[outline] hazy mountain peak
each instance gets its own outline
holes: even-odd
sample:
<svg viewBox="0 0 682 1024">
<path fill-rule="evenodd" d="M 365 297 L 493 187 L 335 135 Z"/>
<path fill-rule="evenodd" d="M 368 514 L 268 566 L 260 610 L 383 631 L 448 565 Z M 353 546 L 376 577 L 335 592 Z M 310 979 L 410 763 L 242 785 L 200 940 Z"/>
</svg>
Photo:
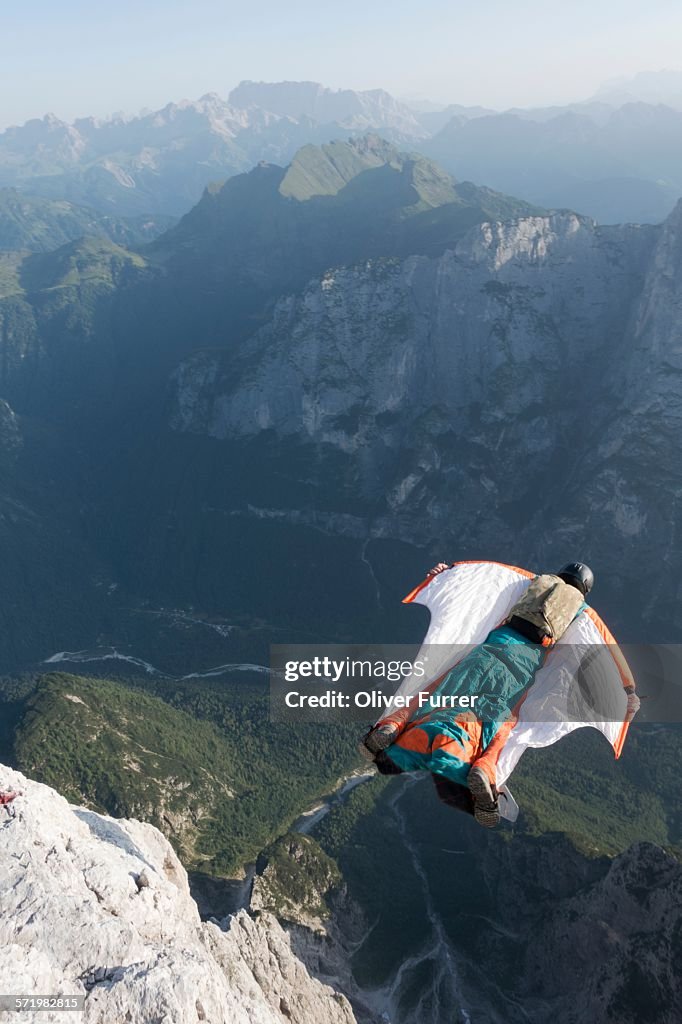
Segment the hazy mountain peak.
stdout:
<svg viewBox="0 0 682 1024">
<path fill-rule="evenodd" d="M 297 119 L 308 117 L 322 124 L 334 122 L 354 128 L 372 127 L 383 128 L 390 127 L 412 136 L 418 137 L 425 134 L 411 110 L 384 90 L 380 89 L 366 91 L 342 90 L 332 90 L 318 83 L 309 81 L 295 82 L 288 81 L 275 83 L 243 81 L 229 94 L 228 100 L 232 105 L 245 109 L 257 107 L 282 116 Z"/>
<path fill-rule="evenodd" d="M 679 198 L 671 211 L 663 222 L 663 227 L 664 231 L 668 231 L 672 229 L 676 232 L 678 240 L 680 230 L 682 230 L 682 198 Z"/>
<path fill-rule="evenodd" d="M 661 104 L 682 110 L 682 70 L 663 69 L 656 71 L 642 71 L 631 77 L 624 77 L 610 80 L 602 84 L 592 98 L 617 105 L 633 102 L 642 102 L 655 105 Z"/>
<path fill-rule="evenodd" d="M 54 289 L 74 287 L 111 288 L 127 272 L 142 269 L 145 265 L 144 259 L 104 237 L 93 236 L 81 238 L 65 244 L 53 252 L 43 253 L 39 252 L 26 257 L 21 268 L 21 278 L 24 288 L 29 292 L 45 289 Z"/>
</svg>

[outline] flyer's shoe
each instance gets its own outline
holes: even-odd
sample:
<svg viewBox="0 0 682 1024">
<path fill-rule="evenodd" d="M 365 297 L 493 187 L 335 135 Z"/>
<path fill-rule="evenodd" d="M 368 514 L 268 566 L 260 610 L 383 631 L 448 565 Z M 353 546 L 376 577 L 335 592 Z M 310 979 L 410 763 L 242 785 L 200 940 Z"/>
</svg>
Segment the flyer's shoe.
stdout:
<svg viewBox="0 0 682 1024">
<path fill-rule="evenodd" d="M 474 801 L 474 815 L 477 822 L 484 827 L 492 828 L 499 824 L 500 816 L 496 789 L 491 783 L 486 774 L 481 768 L 472 767 L 467 778 L 467 784 Z"/>
<path fill-rule="evenodd" d="M 399 731 L 397 726 L 392 723 L 387 723 L 369 731 L 359 745 L 359 750 L 363 757 L 367 760 L 373 761 L 378 753 L 388 748 L 397 736 Z"/>
</svg>

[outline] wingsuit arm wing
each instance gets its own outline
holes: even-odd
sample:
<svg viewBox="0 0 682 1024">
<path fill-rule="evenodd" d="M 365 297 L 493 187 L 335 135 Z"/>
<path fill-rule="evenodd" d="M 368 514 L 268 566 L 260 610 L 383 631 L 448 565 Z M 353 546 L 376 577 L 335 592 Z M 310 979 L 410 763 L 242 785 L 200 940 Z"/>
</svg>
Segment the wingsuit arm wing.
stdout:
<svg viewBox="0 0 682 1024">
<path fill-rule="evenodd" d="M 533 573 L 521 568 L 491 561 L 466 561 L 452 564 L 437 573 L 433 571 L 404 599 L 404 603 L 422 604 L 430 610 L 430 624 L 415 661 L 422 669 L 413 672 L 404 679 L 394 695 L 408 700 L 408 706 L 384 713 L 376 724 L 392 723 L 402 730 L 411 717 L 414 698 L 421 692 L 430 692 L 451 669 L 474 647 L 483 642 L 490 631 L 504 621 L 514 603 L 519 599 L 534 577 Z"/>
</svg>

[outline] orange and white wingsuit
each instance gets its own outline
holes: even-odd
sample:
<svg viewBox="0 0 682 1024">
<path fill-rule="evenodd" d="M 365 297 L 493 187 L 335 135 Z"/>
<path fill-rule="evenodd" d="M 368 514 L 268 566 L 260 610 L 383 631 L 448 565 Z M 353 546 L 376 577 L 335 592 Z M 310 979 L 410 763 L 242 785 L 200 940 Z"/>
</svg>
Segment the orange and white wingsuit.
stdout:
<svg viewBox="0 0 682 1024">
<path fill-rule="evenodd" d="M 464 661 L 481 667 L 477 652 L 504 621 L 536 575 L 526 569 L 488 561 L 458 562 L 439 574 L 430 575 L 405 598 L 405 603 L 420 603 L 431 610 L 430 626 L 415 661 L 424 668 L 405 678 L 396 693 L 406 705 L 383 715 L 377 725 L 390 723 L 398 727 L 398 733 L 385 754 L 404 771 L 422 767 L 457 782 L 463 782 L 472 765 L 482 769 L 500 792 L 527 747 L 547 747 L 577 728 L 589 725 L 599 730 L 612 746 L 616 757 L 620 757 L 629 724 L 638 706 L 632 674 L 619 646 L 597 613 L 585 603 L 558 642 L 535 652 L 539 656 L 529 675 L 530 683 L 503 720 L 484 723 L 472 712 L 421 711 L 418 699 L 421 693 L 437 694 L 449 678 L 467 679 L 467 672 L 451 672 Z M 578 679 L 585 699 L 576 702 Z M 484 669 L 476 685 L 486 686 Z M 516 654 L 509 649 L 510 657 L 525 657 L 523 650 Z M 499 642 L 505 643 L 504 628 Z"/>
</svg>

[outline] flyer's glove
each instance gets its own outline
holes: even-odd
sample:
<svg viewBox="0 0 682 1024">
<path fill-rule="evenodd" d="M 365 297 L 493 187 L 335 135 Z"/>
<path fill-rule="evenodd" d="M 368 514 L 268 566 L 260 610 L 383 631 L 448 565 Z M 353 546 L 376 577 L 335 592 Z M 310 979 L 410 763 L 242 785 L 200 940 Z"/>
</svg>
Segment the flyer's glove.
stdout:
<svg viewBox="0 0 682 1024">
<path fill-rule="evenodd" d="M 627 717 L 629 721 L 635 716 L 641 707 L 641 703 L 639 698 L 634 690 L 629 690 L 627 697 Z"/>
<path fill-rule="evenodd" d="M 427 576 L 434 576 L 439 574 L 450 567 L 450 565 L 444 562 L 440 562 L 430 570 L 427 574 Z"/>
</svg>

